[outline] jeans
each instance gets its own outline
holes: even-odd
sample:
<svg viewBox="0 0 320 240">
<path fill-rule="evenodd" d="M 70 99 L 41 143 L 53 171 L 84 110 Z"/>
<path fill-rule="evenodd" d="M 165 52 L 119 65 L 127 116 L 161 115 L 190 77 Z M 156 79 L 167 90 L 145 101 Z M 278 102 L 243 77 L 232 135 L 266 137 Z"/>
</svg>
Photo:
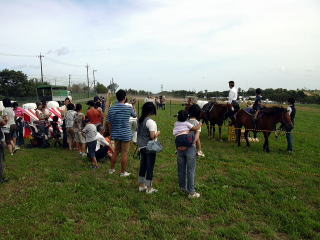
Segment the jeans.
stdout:
<svg viewBox="0 0 320 240">
<path fill-rule="evenodd" d="M 292 145 L 293 141 L 293 137 L 292 130 L 291 132 L 287 132 L 286 134 L 287 144 L 287 151 L 292 151 L 293 149 Z"/>
<path fill-rule="evenodd" d="M 16 121 L 17 131 L 16 129 L 17 133 L 17 145 L 20 146 L 24 145 L 24 139 L 23 135 L 24 127 L 24 122 L 20 121 Z"/>
<path fill-rule="evenodd" d="M 139 183 L 144 183 L 146 186 L 151 187 L 152 185 L 153 173 L 156 157 L 156 152 L 151 152 L 146 150 L 146 148 L 142 148 L 140 151 L 141 160 L 140 162 L 139 179 Z"/>
<path fill-rule="evenodd" d="M 189 194 L 193 194 L 195 191 L 195 180 L 196 160 L 196 146 L 192 146 L 183 151 L 179 150 L 177 150 L 177 163 L 178 169 L 179 187 L 184 190 L 186 190 Z"/>
</svg>

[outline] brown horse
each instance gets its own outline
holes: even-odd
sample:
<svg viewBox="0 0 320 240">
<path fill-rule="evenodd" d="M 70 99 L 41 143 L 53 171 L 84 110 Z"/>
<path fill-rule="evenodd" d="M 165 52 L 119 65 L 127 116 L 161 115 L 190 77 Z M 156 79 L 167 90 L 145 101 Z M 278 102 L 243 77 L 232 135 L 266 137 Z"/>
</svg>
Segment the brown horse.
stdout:
<svg viewBox="0 0 320 240">
<path fill-rule="evenodd" d="M 233 116 L 234 112 L 232 105 L 228 103 L 226 104 L 222 104 L 214 102 L 209 102 L 203 106 L 201 114 L 201 119 L 206 123 L 208 131 L 208 136 L 214 138 L 215 136 L 215 125 L 217 124 L 219 128 L 219 140 L 221 140 L 221 128 L 224 121 L 225 120 L 229 117 L 231 118 Z"/>
<path fill-rule="evenodd" d="M 239 147 L 240 145 L 241 129 L 243 125 L 245 128 L 245 132 L 244 134 L 247 146 L 249 147 L 250 145 L 248 138 L 249 131 L 253 131 L 253 129 L 259 131 L 263 131 L 264 137 L 263 151 L 270 152 L 268 139 L 271 132 L 275 130 L 277 123 L 281 122 L 287 131 L 291 131 L 293 127 L 290 116 L 286 108 L 280 107 L 269 107 L 259 111 L 260 112 L 255 124 L 252 116 L 243 109 L 239 110 L 235 116 L 235 124 L 237 135 L 237 142 Z"/>
</svg>

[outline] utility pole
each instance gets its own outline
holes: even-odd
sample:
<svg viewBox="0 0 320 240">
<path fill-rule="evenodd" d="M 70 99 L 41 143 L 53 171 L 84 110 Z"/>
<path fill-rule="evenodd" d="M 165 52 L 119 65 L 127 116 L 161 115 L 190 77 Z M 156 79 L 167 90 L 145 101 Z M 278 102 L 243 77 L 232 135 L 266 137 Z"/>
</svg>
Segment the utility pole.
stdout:
<svg viewBox="0 0 320 240">
<path fill-rule="evenodd" d="M 93 70 L 93 80 L 94 90 L 96 89 L 96 85 L 95 76 L 95 72 L 98 70 L 94 69 Z"/>
<path fill-rule="evenodd" d="M 71 75 L 69 73 L 69 91 L 71 91 Z"/>
<path fill-rule="evenodd" d="M 41 81 L 43 84 L 43 71 L 42 62 L 42 58 L 45 56 L 41 55 L 41 51 L 39 56 L 38 56 L 40 60 L 41 74 Z"/>
<path fill-rule="evenodd" d="M 161 92 L 163 92 L 163 84 L 161 84 Z"/>
<path fill-rule="evenodd" d="M 55 87 L 56 85 L 56 78 L 54 79 L 55 83 Z"/>
<path fill-rule="evenodd" d="M 88 98 L 90 98 L 90 86 L 89 83 L 90 85 L 89 80 L 89 76 L 88 72 L 89 68 L 88 64 L 86 65 L 87 77 L 88 91 Z"/>
</svg>

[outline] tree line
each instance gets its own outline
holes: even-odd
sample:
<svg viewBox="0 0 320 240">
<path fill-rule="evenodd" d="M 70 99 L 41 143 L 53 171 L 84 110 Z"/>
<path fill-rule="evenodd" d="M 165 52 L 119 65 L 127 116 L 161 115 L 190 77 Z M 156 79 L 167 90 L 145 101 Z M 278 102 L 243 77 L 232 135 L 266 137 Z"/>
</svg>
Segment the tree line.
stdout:
<svg viewBox="0 0 320 240">
<path fill-rule="evenodd" d="M 35 78 L 29 79 L 27 75 L 21 71 L 18 71 L 5 69 L 0 72 L 0 96 L 3 97 L 12 97 L 11 98 L 35 96 L 36 91 L 36 87 L 40 85 L 49 84 L 48 82 L 42 82 Z M 314 90 L 299 89 L 295 90 L 289 90 L 281 88 L 274 89 L 270 88 L 262 89 L 263 95 L 262 93 L 263 99 L 267 99 L 278 102 L 284 102 L 291 97 L 295 98 L 297 102 L 304 103 L 320 104 L 320 91 Z M 205 98 L 209 99 L 213 97 L 228 97 L 229 91 L 210 91 L 206 90 L 202 91 L 178 90 L 174 90 L 170 91 L 164 91 L 156 95 L 172 96 L 173 97 L 184 98 L 191 95 L 200 98 Z M 115 93 L 119 86 L 119 85 L 112 80 L 108 86 L 106 86 L 98 82 L 94 90 L 98 94 L 103 94 L 109 91 Z M 82 82 L 77 84 L 73 84 L 69 87 L 73 94 L 87 93 L 88 89 L 88 86 Z M 143 90 L 137 90 L 129 88 L 130 89 L 125 89 L 129 95 L 138 95 L 143 96 L 152 95 L 152 92 Z M 239 88 L 238 89 L 239 96 L 243 96 L 246 97 L 255 95 L 255 88 L 250 88 L 246 90 Z"/>
</svg>

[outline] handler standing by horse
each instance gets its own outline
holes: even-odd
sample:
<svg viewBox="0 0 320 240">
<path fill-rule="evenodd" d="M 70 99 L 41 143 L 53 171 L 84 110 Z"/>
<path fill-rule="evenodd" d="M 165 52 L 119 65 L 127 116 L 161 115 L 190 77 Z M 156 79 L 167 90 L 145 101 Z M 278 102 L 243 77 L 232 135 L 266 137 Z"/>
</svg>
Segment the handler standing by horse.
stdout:
<svg viewBox="0 0 320 240">
<path fill-rule="evenodd" d="M 293 125 L 294 125 L 294 121 L 296 113 L 295 103 L 295 99 L 293 98 L 289 98 L 288 101 L 289 105 L 287 109 L 287 110 L 289 114 Z M 293 130 L 286 132 L 287 144 L 287 150 L 290 154 L 293 150 L 292 145 L 293 140 L 292 131 Z"/>
</svg>

